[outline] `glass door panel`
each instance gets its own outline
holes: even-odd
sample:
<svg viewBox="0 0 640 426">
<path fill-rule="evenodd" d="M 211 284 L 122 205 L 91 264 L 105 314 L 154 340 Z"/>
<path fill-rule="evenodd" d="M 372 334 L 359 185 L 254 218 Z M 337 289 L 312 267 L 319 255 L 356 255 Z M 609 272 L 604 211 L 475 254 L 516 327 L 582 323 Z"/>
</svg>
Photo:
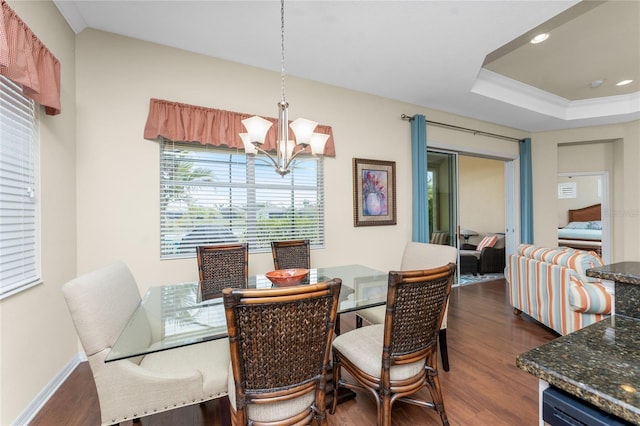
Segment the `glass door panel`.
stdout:
<svg viewBox="0 0 640 426">
<path fill-rule="evenodd" d="M 430 241 L 446 244 L 454 247 L 458 247 L 457 231 L 458 227 L 458 154 L 454 152 L 427 149 L 427 174 Z M 458 275 L 457 273 L 454 285 L 458 284 Z"/>
</svg>

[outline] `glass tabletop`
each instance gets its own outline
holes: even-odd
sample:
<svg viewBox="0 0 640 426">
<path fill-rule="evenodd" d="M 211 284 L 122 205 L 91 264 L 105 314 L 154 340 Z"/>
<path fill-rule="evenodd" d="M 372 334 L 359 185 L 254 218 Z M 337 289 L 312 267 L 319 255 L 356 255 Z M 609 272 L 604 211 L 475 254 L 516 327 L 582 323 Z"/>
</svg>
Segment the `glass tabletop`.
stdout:
<svg viewBox="0 0 640 426">
<path fill-rule="evenodd" d="M 198 282 L 187 283 L 154 287 L 149 289 L 134 312 L 105 360 L 107 362 L 133 357 L 164 350 L 227 337 L 227 327 L 222 297 L 201 301 Z M 308 283 L 325 282 L 337 277 L 343 280 L 339 298 L 338 312 L 343 313 L 376 306 L 383 305 L 386 301 L 388 274 L 362 265 L 348 265 L 342 266 L 310 269 Z M 249 288 L 272 288 L 272 283 L 263 275 L 249 277 Z"/>
</svg>

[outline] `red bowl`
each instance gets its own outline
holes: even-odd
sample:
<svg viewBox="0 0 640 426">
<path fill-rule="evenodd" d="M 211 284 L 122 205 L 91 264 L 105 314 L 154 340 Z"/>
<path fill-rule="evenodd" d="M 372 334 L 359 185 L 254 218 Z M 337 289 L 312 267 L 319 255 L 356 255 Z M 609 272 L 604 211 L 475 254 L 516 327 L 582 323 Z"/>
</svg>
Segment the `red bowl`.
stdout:
<svg viewBox="0 0 640 426">
<path fill-rule="evenodd" d="M 268 272 L 265 275 L 274 285 L 279 286 L 291 286 L 300 284 L 307 276 L 310 270 L 298 268 L 300 269 L 288 269 L 276 270 Z"/>
</svg>

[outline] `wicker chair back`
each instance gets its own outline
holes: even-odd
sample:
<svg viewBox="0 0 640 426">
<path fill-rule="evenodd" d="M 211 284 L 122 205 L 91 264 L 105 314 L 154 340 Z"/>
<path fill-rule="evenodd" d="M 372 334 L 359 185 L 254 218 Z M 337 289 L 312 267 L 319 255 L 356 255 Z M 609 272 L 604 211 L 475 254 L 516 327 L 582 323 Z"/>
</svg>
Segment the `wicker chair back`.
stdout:
<svg viewBox="0 0 640 426">
<path fill-rule="evenodd" d="M 291 240 L 289 241 L 275 241 L 271 242 L 272 252 L 275 270 L 281 269 L 300 268 L 310 269 L 310 240 Z"/>
<path fill-rule="evenodd" d="M 383 358 L 388 357 L 391 365 L 404 363 L 409 354 L 415 354 L 422 357 L 428 351 L 435 351 L 439 332 L 455 271 L 455 265 L 450 264 L 445 266 L 425 271 L 390 271 L 389 276 L 389 282 L 385 323 L 385 336 Z"/>
<path fill-rule="evenodd" d="M 248 284 L 248 244 L 244 243 L 240 244 L 236 244 L 205 246 L 197 246 L 197 259 L 202 300 L 205 300 L 222 296 L 222 290 L 227 287 L 236 288 L 246 288 Z"/>
<path fill-rule="evenodd" d="M 336 319 L 341 280 L 335 279 L 329 282 L 281 288 L 263 289 L 225 289 L 223 293 L 230 346 L 234 394 L 229 389 L 232 420 L 233 425 L 256 424 L 263 422 L 276 422 L 280 424 L 306 424 L 314 419 L 320 424 L 326 424 L 325 399 L 326 376 L 330 357 L 330 348 Z M 298 400 L 306 396 L 311 403 L 301 410 Z M 273 415 L 277 413 L 278 418 L 259 418 L 263 415 Z"/>
</svg>

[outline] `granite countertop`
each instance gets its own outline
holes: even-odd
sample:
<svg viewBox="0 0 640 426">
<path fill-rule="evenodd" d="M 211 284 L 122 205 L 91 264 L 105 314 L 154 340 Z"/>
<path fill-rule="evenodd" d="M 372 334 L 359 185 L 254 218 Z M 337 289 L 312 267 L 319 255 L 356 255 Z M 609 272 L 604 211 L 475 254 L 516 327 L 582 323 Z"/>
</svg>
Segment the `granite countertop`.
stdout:
<svg viewBox="0 0 640 426">
<path fill-rule="evenodd" d="M 623 283 L 640 285 L 640 262 L 621 262 L 613 264 L 607 265 L 601 267 L 588 269 L 586 273 L 587 276 L 619 282 Z"/>
<path fill-rule="evenodd" d="M 604 411 L 640 426 L 640 320 L 619 316 L 614 316 L 556 339 L 544 345 L 519 355 L 516 362 L 518 367 L 546 382 L 594 405 Z"/>
</svg>

